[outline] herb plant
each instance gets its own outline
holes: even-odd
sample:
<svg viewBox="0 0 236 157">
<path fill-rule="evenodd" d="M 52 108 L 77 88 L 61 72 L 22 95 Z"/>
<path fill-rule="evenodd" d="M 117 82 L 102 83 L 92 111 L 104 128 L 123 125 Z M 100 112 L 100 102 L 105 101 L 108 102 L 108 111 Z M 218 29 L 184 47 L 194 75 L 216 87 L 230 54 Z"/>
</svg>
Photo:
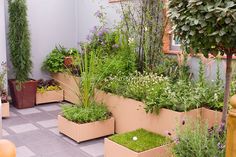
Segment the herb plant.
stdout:
<svg viewBox="0 0 236 157">
<path fill-rule="evenodd" d="M 61 86 L 60 88 L 59 83 L 52 79 L 53 80 L 48 80 L 44 81 L 43 79 L 39 80 L 38 81 L 37 92 L 39 93 L 43 93 L 47 91 L 50 91 L 61 90 Z"/>
</svg>

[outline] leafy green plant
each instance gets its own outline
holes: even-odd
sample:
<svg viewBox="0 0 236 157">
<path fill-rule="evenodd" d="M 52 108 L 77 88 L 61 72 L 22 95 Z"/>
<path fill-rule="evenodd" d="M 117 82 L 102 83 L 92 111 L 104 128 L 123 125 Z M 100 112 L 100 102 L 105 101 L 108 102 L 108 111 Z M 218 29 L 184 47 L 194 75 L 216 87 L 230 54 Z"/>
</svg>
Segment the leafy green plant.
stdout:
<svg viewBox="0 0 236 157">
<path fill-rule="evenodd" d="M 108 119 L 112 116 L 111 115 L 108 111 L 106 106 L 102 105 L 94 104 L 90 104 L 89 106 L 85 107 L 86 106 L 66 105 L 62 107 L 63 116 L 67 119 L 76 123 L 80 123 L 80 124 L 92 122 L 96 121 L 100 121 Z"/>
<path fill-rule="evenodd" d="M 5 79 L 7 71 L 6 63 L 2 63 L 1 65 L 0 78 L 0 94 L 1 102 L 4 103 L 8 102 L 8 97 L 7 92 L 5 88 Z"/>
<path fill-rule="evenodd" d="M 156 134 L 143 129 L 139 129 L 131 132 L 120 134 L 119 134 L 109 137 L 110 140 L 115 142 L 136 152 L 142 152 L 148 150 L 165 145 L 170 143 L 171 141 L 170 139 L 161 135 Z"/>
<path fill-rule="evenodd" d="M 30 52 L 31 49 L 30 36 L 28 25 L 27 16 L 27 10 L 26 1 L 24 0 L 10 0 L 8 1 L 9 7 L 8 9 L 9 13 L 9 34 L 8 32 L 9 45 L 11 61 L 14 69 L 15 76 L 17 81 L 22 82 L 23 82 L 27 81 L 31 72 L 32 68 L 32 64 Z"/>
<path fill-rule="evenodd" d="M 230 88 L 232 68 L 231 61 L 232 63 L 232 57 L 236 52 L 236 26 L 235 28 L 236 20 L 236 2 L 231 0 L 221 1 L 223 0 L 216 0 L 212 1 L 206 0 L 196 0 L 192 1 L 186 0 L 181 1 L 179 0 L 170 0 L 169 5 L 169 16 L 173 25 L 174 32 L 176 36 L 180 41 L 187 52 L 192 53 L 197 53 L 202 52 L 207 58 L 209 53 L 216 55 L 220 54 L 224 55 L 225 54 L 227 55 L 226 64 L 226 72 L 224 102 L 222 121 L 223 127 L 225 126 L 228 108 L 230 92 Z"/>
<path fill-rule="evenodd" d="M 63 72 L 65 70 L 64 63 L 64 59 L 66 51 L 66 49 L 65 48 L 60 46 L 61 47 L 55 47 L 55 49 L 53 49 L 51 53 L 47 56 L 45 61 L 43 63 L 42 69 L 46 71 L 48 71 L 54 73 Z"/>
<path fill-rule="evenodd" d="M 225 157 L 225 149 L 226 133 L 224 132 L 219 132 L 219 130 L 215 127 L 208 129 L 208 126 L 205 124 L 203 124 L 199 121 L 195 122 L 190 124 L 192 125 L 188 125 L 178 131 L 177 135 L 176 144 L 173 148 L 173 151 L 176 157 L 211 157 L 215 156 L 220 157 Z"/>
<path fill-rule="evenodd" d="M 80 95 L 77 95 L 80 100 L 80 103 L 72 105 L 73 106 L 67 106 L 63 107 L 62 112 L 63 112 L 63 116 L 69 120 L 79 123 L 85 123 L 109 119 L 111 115 L 106 106 L 100 105 L 102 104 L 97 104 L 94 99 L 94 94 L 96 85 L 99 81 L 99 78 L 95 77 L 95 71 L 96 57 L 93 51 L 88 55 L 86 46 L 84 48 L 85 52 L 83 54 L 79 59 L 81 76 L 79 82 L 76 78 L 74 80 L 80 91 Z"/>
</svg>

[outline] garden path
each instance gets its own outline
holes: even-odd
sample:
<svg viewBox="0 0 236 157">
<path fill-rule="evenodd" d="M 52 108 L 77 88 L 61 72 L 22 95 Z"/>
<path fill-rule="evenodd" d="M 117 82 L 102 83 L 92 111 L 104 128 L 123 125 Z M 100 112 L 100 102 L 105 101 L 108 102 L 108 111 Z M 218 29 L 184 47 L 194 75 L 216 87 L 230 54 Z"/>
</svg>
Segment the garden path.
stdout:
<svg viewBox="0 0 236 157">
<path fill-rule="evenodd" d="M 57 116 L 60 111 L 60 105 L 61 104 L 57 103 L 50 104 L 37 106 L 33 108 L 27 109 L 23 109 L 19 110 L 11 106 L 10 110 L 11 114 L 10 118 L 3 119 L 3 139 L 7 139 L 11 141 L 16 145 L 17 149 L 17 157 L 103 157 L 103 138 L 86 142 L 83 142 L 79 144 L 63 135 L 58 132 L 57 125 Z"/>
</svg>

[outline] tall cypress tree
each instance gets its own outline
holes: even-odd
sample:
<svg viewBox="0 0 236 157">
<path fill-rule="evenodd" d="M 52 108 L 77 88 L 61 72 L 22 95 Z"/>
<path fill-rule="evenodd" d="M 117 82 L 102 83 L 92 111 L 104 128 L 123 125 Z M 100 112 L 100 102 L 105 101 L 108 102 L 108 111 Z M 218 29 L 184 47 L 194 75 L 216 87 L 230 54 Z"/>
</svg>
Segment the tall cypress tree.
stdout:
<svg viewBox="0 0 236 157">
<path fill-rule="evenodd" d="M 8 32 L 9 44 L 11 61 L 13 65 L 15 76 L 17 81 L 22 82 L 23 82 L 27 81 L 31 72 L 32 68 L 32 64 L 30 52 L 31 50 L 30 35 L 28 25 L 27 15 L 27 11 L 26 0 L 9 0 L 9 34 Z"/>
</svg>

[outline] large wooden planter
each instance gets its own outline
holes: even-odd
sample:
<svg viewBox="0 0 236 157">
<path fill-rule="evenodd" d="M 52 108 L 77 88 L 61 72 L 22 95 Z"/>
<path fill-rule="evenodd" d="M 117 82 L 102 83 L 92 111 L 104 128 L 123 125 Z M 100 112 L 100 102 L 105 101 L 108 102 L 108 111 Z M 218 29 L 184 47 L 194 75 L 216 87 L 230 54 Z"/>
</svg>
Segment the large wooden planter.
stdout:
<svg viewBox="0 0 236 157">
<path fill-rule="evenodd" d="M 212 110 L 205 108 L 201 108 L 201 118 L 203 122 L 207 123 L 208 127 L 212 127 L 216 125 L 220 125 L 221 124 L 222 112 L 220 112 Z"/>
<path fill-rule="evenodd" d="M 53 91 L 46 91 L 43 93 L 41 93 L 37 92 L 36 97 L 36 104 L 41 104 L 55 102 L 60 102 L 64 100 L 64 95 L 63 90 L 55 90 Z"/>
<path fill-rule="evenodd" d="M 142 152 L 139 153 L 129 149 L 110 140 L 111 139 L 106 138 L 105 141 L 105 157 L 172 157 L 171 152 L 171 144 L 166 145 L 152 149 Z"/>
<path fill-rule="evenodd" d="M 79 97 L 80 93 L 79 88 L 77 83 L 79 83 L 80 79 L 81 78 L 77 77 L 64 73 L 57 73 L 52 75 L 53 79 L 57 81 L 58 83 L 59 81 L 60 86 L 64 91 L 64 100 L 68 101 L 69 102 L 78 104 L 80 102 Z"/>
<path fill-rule="evenodd" d="M 70 121 L 63 117 L 64 116 L 59 115 L 58 118 L 58 124 L 59 132 L 64 134 L 65 135 L 78 142 L 81 142 L 106 136 L 114 134 L 114 118 L 111 118 L 107 120 L 103 121 L 99 121 L 90 123 L 82 124 L 78 124 Z"/>
<path fill-rule="evenodd" d="M 5 103 L 2 103 L 2 117 L 5 118 L 10 117 L 10 113 L 9 108 L 10 104 L 9 106 L 9 102 Z"/>
<path fill-rule="evenodd" d="M 201 109 L 197 109 L 187 112 L 178 112 L 166 109 L 161 109 L 160 113 L 158 115 L 154 114 L 147 114 L 144 109 L 145 105 L 144 103 L 131 99 L 126 98 L 101 91 L 97 90 L 95 95 L 97 103 L 98 102 L 103 103 L 108 106 L 108 107 L 116 121 L 115 126 L 115 132 L 118 133 L 123 133 L 132 131 L 141 128 L 163 135 L 166 135 L 167 132 L 171 132 L 174 136 L 176 132 L 176 129 L 180 126 L 183 121 L 183 120 L 190 119 L 195 120 L 200 117 L 201 113 Z"/>
</svg>

